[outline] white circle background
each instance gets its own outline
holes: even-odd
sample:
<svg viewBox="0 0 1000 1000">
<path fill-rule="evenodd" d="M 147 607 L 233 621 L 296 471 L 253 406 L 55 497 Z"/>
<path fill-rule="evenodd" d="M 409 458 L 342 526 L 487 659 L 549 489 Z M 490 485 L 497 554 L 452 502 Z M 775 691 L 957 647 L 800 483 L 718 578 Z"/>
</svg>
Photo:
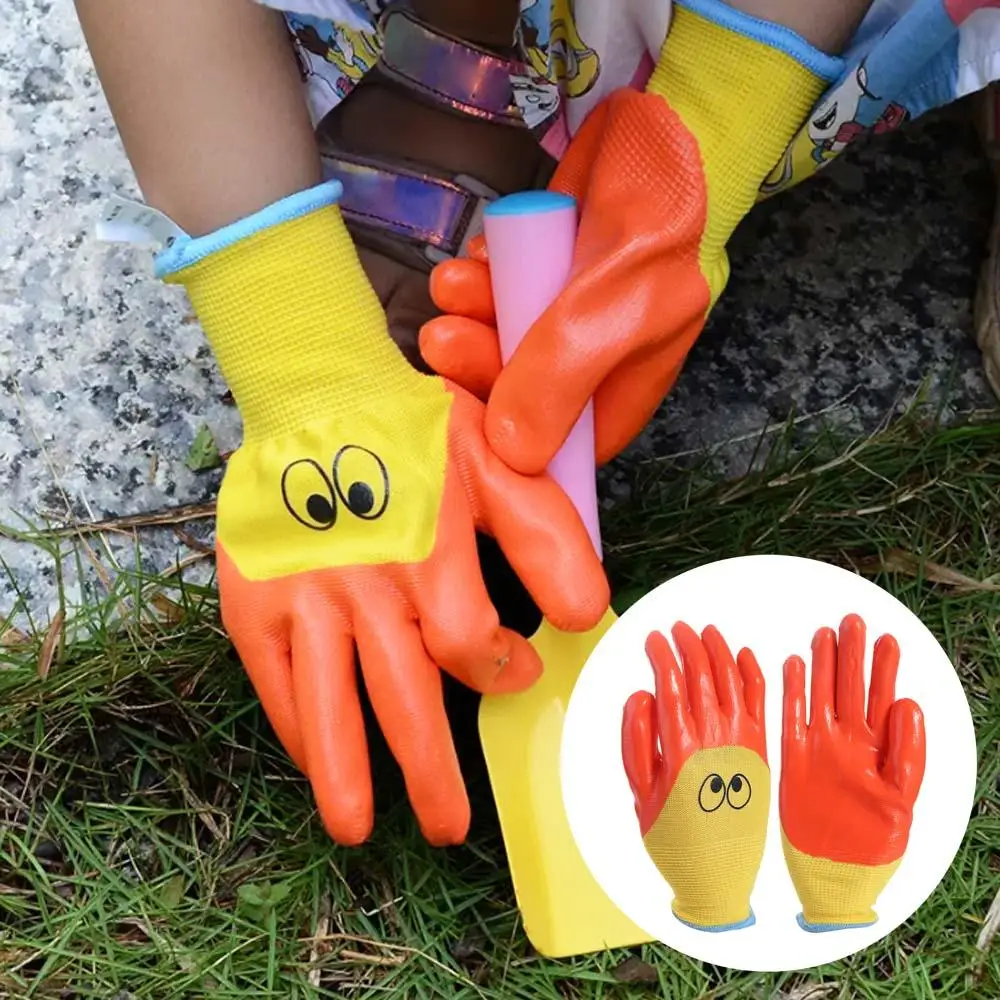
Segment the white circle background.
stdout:
<svg viewBox="0 0 1000 1000">
<path fill-rule="evenodd" d="M 570 827 L 588 867 L 611 900 L 648 934 L 695 959 L 735 969 L 759 972 L 791 971 L 842 959 L 872 944 L 906 921 L 937 887 L 961 845 L 974 803 L 977 762 L 975 733 L 968 703 L 952 664 L 927 627 L 900 602 L 868 580 L 826 563 L 786 556 L 750 556 L 711 563 L 666 582 L 635 603 L 598 643 L 580 676 L 567 711 L 562 743 L 562 789 Z M 890 631 L 899 642 L 901 656 L 895 697 L 913 697 L 924 711 L 927 739 L 927 768 L 915 809 L 908 848 L 897 872 L 875 905 L 879 920 L 871 927 L 816 934 L 801 931 L 795 919 L 801 908 L 781 853 L 779 802 L 783 662 L 793 652 L 803 657 L 809 669 L 813 633 L 822 626 L 834 627 L 850 612 L 859 613 L 867 625 L 866 692 L 874 640 Z M 654 691 L 653 673 L 644 651 L 645 639 L 654 628 L 670 639 L 670 629 L 679 619 L 699 631 L 710 624 L 718 627 L 735 655 L 744 645 L 754 650 L 765 678 L 768 759 L 772 777 L 771 811 L 765 853 L 752 898 L 755 926 L 726 933 L 707 933 L 684 926 L 671 914 L 672 891 L 644 850 L 621 757 L 621 714 L 628 697 L 637 690 Z"/>
</svg>

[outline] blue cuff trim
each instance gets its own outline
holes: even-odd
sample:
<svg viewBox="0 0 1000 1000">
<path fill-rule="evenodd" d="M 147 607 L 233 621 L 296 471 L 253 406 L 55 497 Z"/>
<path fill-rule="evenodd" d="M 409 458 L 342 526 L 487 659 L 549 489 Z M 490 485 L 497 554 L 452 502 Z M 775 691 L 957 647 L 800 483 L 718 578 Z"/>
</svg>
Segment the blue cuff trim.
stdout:
<svg viewBox="0 0 1000 1000">
<path fill-rule="evenodd" d="M 798 924 L 801 929 L 810 933 L 824 933 L 873 926 L 878 919 L 860 923 L 830 924 L 811 924 L 806 921 L 803 913 L 799 913 L 796 918 Z"/>
<path fill-rule="evenodd" d="M 800 63 L 809 70 L 829 82 L 835 82 L 843 72 L 845 64 L 843 59 L 824 54 L 791 29 L 741 12 L 718 0 L 676 0 L 678 6 L 685 8 L 725 28 L 783 52 Z"/>
<path fill-rule="evenodd" d="M 718 925 L 708 926 L 695 924 L 684 919 L 675 913 L 674 914 L 678 921 L 696 930 L 711 933 L 721 933 L 746 928 L 754 925 L 756 921 L 752 908 L 749 915 L 745 920 L 739 922 L 723 925 Z"/>
<path fill-rule="evenodd" d="M 155 256 L 155 276 L 161 278 L 173 274 L 202 260 L 211 255 L 259 232 L 311 213 L 319 208 L 338 203 L 343 190 L 340 180 L 330 180 L 310 189 L 292 195 L 270 205 L 248 217 L 224 227 L 208 235 L 196 238 L 182 237 Z"/>
</svg>

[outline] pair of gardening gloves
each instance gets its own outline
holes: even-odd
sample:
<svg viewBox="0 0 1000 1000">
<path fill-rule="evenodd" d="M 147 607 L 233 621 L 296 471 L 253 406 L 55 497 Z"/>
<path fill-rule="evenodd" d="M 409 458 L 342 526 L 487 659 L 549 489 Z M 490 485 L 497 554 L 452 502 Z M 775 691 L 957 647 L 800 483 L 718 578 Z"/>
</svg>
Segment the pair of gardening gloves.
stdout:
<svg viewBox="0 0 1000 1000">
<path fill-rule="evenodd" d="M 663 634 L 652 632 L 645 646 L 655 677 L 655 694 L 638 691 L 625 704 L 622 722 L 622 755 L 646 851 L 674 892 L 673 913 L 686 924 L 705 931 L 735 930 L 755 923 L 750 899 L 764 851 L 770 803 L 770 780 L 765 731 L 764 680 L 753 652 L 744 648 L 735 659 L 719 631 L 710 625 L 700 636 L 683 622 L 672 629 L 682 668 Z M 858 615 L 847 615 L 838 632 L 823 627 L 813 636 L 809 714 L 807 718 L 804 662 L 796 655 L 785 661 L 779 807 L 784 857 L 803 909 L 797 921 L 804 930 L 818 932 L 869 925 L 878 920 L 873 905 L 902 861 L 925 768 L 926 744 L 922 711 L 911 699 L 894 699 L 900 647 L 890 634 L 875 642 L 866 714 L 864 659 L 867 629 Z"/>
<path fill-rule="evenodd" d="M 725 243 L 838 65 L 784 29 L 743 16 L 716 0 L 678 0 L 668 42 L 645 92 L 620 90 L 595 109 L 575 138 L 551 185 L 576 197 L 582 213 L 573 279 L 532 331 L 501 374 L 486 257 L 444 264 L 432 280 L 437 303 L 447 314 L 423 331 L 422 346 L 438 377 L 412 371 L 389 337 L 384 313 L 360 266 L 337 205 L 341 187 L 334 181 L 290 197 L 207 237 L 177 240 L 156 258 L 159 276 L 185 287 L 244 420 L 244 442 L 228 463 L 218 502 L 217 557 L 223 620 L 280 741 L 311 784 L 326 829 L 341 844 L 359 844 L 373 828 L 373 797 L 354 653 L 375 714 L 401 769 L 420 827 L 433 845 L 462 842 L 469 826 L 469 805 L 444 710 L 440 668 L 482 693 L 515 692 L 532 684 L 543 667 L 527 640 L 501 627 L 480 578 L 475 531 L 492 534 L 546 617 L 559 629 L 584 631 L 599 622 L 609 602 L 608 585 L 582 522 L 545 470 L 591 396 L 596 406 L 597 461 L 610 459 L 641 430 L 668 391 L 728 277 Z"/>
</svg>

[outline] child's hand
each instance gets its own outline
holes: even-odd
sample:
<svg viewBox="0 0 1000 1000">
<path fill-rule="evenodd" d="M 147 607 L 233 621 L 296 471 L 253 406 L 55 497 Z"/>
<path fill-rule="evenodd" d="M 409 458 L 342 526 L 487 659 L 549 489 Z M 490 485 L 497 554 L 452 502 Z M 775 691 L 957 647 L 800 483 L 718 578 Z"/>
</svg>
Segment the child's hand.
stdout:
<svg viewBox="0 0 1000 1000">
<path fill-rule="evenodd" d="M 486 415 L 486 436 L 501 459 L 525 474 L 543 471 L 560 447 L 589 399 L 594 397 L 597 461 L 608 461 L 636 437 L 670 389 L 729 276 L 725 246 L 734 228 L 754 204 L 759 188 L 830 78 L 839 73 L 839 61 L 823 56 L 787 30 L 752 19 L 715 0 L 679 0 L 661 59 L 644 93 L 625 89 L 614 93 L 591 113 L 572 142 L 550 186 L 579 200 L 581 215 L 574 272 L 566 289 L 529 332 L 503 371 L 496 371 L 487 344 L 493 319 L 482 294 L 484 264 L 465 261 L 443 263 L 433 284 L 439 306 L 446 308 L 456 288 L 468 286 L 467 305 L 455 315 L 434 321 L 423 338 L 429 361 L 459 377 L 455 356 L 468 341 L 468 364 L 476 376 L 460 380 L 478 392 L 495 375 Z"/>
<path fill-rule="evenodd" d="M 217 554 L 223 619 L 281 742 L 310 780 L 323 821 L 333 838 L 352 845 L 367 838 L 373 823 L 373 797 L 355 668 L 355 647 L 376 717 L 404 774 L 411 801 L 426 838 L 439 846 L 463 841 L 469 824 L 469 805 L 445 716 L 439 666 L 478 691 L 517 691 L 536 680 L 542 665 L 525 638 L 501 627 L 480 575 L 475 529 L 492 534 L 546 616 L 564 630 L 585 630 L 598 622 L 609 604 L 607 581 L 585 528 L 565 495 L 550 478 L 518 475 L 498 460 L 484 442 L 482 404 L 448 381 L 414 372 L 389 339 L 384 311 L 365 276 L 335 203 L 341 188 L 334 182 L 282 201 L 228 231 L 176 245 L 157 262 L 161 274 L 186 287 L 244 419 L 244 442 L 229 461 L 218 503 Z"/>
</svg>

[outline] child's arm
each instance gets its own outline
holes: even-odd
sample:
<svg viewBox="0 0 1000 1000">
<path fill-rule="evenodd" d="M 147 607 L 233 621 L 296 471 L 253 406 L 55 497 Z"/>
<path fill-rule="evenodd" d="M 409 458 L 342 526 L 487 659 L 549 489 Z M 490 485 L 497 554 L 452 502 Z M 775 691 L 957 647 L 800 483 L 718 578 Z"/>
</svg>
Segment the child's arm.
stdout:
<svg viewBox="0 0 1000 1000">
<path fill-rule="evenodd" d="M 193 236 L 204 235 L 252 213 L 288 195 L 315 186 L 321 179 L 320 161 L 297 66 L 280 13 L 246 0 L 171 0 L 166 4 L 143 0 L 76 0 L 77 10 L 96 68 L 144 198 Z"/>
<path fill-rule="evenodd" d="M 728 0 L 730 6 L 757 17 L 780 24 L 795 31 L 820 50 L 831 53 L 840 52 L 850 39 L 874 0 L 781 0 Z"/>
</svg>

